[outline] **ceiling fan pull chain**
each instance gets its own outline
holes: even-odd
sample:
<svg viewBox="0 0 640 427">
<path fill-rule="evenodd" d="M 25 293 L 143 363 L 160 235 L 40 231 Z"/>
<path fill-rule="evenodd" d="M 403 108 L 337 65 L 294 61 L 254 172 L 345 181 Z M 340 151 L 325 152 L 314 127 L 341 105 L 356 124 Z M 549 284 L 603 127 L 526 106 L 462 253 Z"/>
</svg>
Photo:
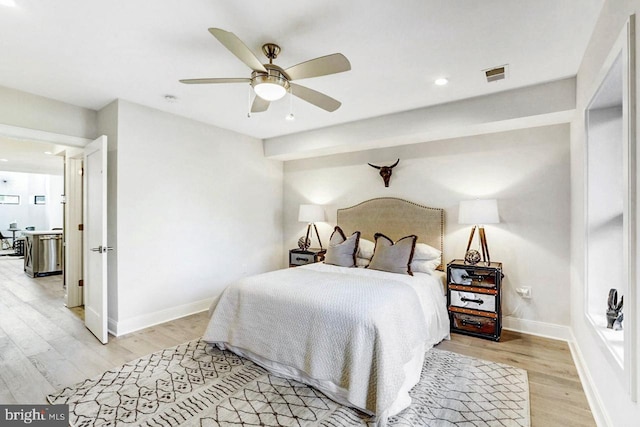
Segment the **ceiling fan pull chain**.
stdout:
<svg viewBox="0 0 640 427">
<path fill-rule="evenodd" d="M 248 85 L 248 107 L 247 118 L 251 118 L 251 113 L 252 103 L 251 101 L 252 89 L 251 85 Z"/>
<path fill-rule="evenodd" d="M 293 87 L 290 86 L 289 89 L 290 109 L 289 115 L 286 118 L 287 120 L 292 121 L 296 118 L 295 117 L 293 111 Z"/>
</svg>

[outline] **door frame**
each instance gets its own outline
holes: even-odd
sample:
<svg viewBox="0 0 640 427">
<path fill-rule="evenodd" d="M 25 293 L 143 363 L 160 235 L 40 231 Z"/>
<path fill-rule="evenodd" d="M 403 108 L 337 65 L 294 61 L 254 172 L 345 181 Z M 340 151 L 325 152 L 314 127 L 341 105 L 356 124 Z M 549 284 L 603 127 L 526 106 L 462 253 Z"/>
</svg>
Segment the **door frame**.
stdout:
<svg viewBox="0 0 640 427">
<path fill-rule="evenodd" d="M 82 228 L 83 220 L 83 176 L 83 161 L 82 157 L 83 149 L 73 148 L 65 152 L 65 225 L 64 233 L 65 245 L 65 266 L 64 277 L 66 289 L 65 296 L 65 303 L 68 308 L 78 307 L 84 304 L 82 283 L 83 275 L 83 244 L 82 238 L 83 232 Z"/>
<path fill-rule="evenodd" d="M 74 173 L 69 167 L 67 160 L 75 157 L 82 152 L 84 147 L 92 141 L 91 139 L 32 129 L 4 124 L 0 124 L 0 136 L 14 139 L 56 144 L 67 147 L 65 151 L 65 194 L 66 198 L 64 207 L 65 229 L 64 253 L 65 272 L 81 271 L 82 261 L 82 239 L 68 239 L 67 233 L 73 226 L 66 223 L 70 215 L 70 209 L 77 209 L 76 203 L 82 208 L 82 200 L 71 199 L 71 204 L 66 186 L 70 173 Z M 79 285 L 81 274 L 65 274 L 64 278 L 66 289 L 64 302 L 67 307 L 72 307 L 80 305 L 82 301 L 77 298 L 82 295 L 82 290 Z"/>
</svg>

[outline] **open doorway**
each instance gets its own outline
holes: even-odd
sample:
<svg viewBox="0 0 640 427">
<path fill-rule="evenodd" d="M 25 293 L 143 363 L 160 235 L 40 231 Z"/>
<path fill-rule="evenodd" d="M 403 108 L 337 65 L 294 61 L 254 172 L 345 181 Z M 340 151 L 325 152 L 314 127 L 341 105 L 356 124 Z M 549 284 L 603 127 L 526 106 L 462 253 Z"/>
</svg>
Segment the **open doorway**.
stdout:
<svg viewBox="0 0 640 427">
<path fill-rule="evenodd" d="M 68 175 L 65 171 L 68 163 L 66 156 L 69 147 L 47 142 L 31 141 L 0 136 L 0 196 L 5 196 L 0 203 L 0 230 L 3 238 L 0 253 L 0 275 L 6 278 L 0 286 L 8 287 L 20 294 L 20 289 L 25 290 L 23 298 L 46 295 L 53 305 L 66 306 L 81 318 L 84 317 L 82 306 L 82 292 L 77 292 L 69 299 L 68 272 L 65 247 L 67 228 L 67 210 L 64 205 L 68 198 Z M 78 258 L 70 266 L 80 264 L 81 252 L 71 255 Z M 81 206 L 82 187 L 74 196 L 79 194 L 80 200 L 75 204 Z M 81 276 L 81 268 L 71 276 Z"/>
<path fill-rule="evenodd" d="M 51 152 L 64 158 L 64 210 L 63 245 L 64 251 L 63 284 L 65 304 L 50 306 L 40 304 L 20 286 L 14 286 L 15 292 L 29 299 L 29 306 L 46 315 L 47 322 L 56 324 L 62 308 L 63 318 L 70 317 L 79 320 L 69 309 L 83 304 L 87 310 L 81 323 L 103 344 L 108 343 L 108 313 L 107 308 L 108 262 L 107 253 L 113 249 L 107 242 L 108 230 L 107 214 L 108 208 L 107 181 L 107 138 L 104 134 L 95 140 L 0 124 L 0 137 L 9 138 L 22 145 L 29 142 L 55 144 L 58 150 Z M 10 301 L 15 303 L 14 314 L 22 315 L 20 298 L 11 298 L 11 293 L 7 293 Z M 6 316 L 9 306 L 0 298 L 0 316 L 5 312 L 5 320 L 12 322 L 12 318 Z M 52 301 L 46 295 L 41 295 L 47 303 Z M 24 279 L 24 275 L 20 274 L 16 276 Z M 25 257 L 29 254 L 25 247 Z M 28 326 L 23 322 L 22 327 Z"/>
</svg>

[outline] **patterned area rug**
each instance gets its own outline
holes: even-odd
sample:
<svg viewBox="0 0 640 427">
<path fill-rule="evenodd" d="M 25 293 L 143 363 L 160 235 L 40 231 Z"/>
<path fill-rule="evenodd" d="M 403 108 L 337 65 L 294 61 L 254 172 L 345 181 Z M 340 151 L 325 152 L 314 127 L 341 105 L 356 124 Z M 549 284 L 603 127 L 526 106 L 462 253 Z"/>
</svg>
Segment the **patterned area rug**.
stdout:
<svg viewBox="0 0 640 427">
<path fill-rule="evenodd" d="M 273 376 L 257 365 L 232 353 L 213 348 L 202 341 L 196 340 L 146 356 L 48 396 L 50 404 L 70 404 L 70 422 L 72 426 L 264 426 L 333 427 L 374 425 L 372 419 L 357 411 L 335 403 L 313 388 L 298 382 Z M 441 350 L 433 349 L 427 353 L 419 384 L 411 391 L 412 405 L 389 421 L 389 426 L 529 426 L 529 391 L 526 371 L 506 365 L 476 359 Z"/>
</svg>

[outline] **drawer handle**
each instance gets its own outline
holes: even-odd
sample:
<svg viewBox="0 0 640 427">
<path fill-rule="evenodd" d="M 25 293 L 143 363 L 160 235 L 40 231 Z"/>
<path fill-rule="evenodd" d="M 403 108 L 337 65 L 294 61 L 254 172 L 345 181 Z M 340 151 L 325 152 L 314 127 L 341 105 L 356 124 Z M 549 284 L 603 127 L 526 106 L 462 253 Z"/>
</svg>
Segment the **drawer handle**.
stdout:
<svg viewBox="0 0 640 427">
<path fill-rule="evenodd" d="M 308 259 L 306 258 L 297 257 L 296 260 L 297 261 L 308 261 Z"/>
<path fill-rule="evenodd" d="M 464 274 L 463 276 L 462 274 L 462 279 L 468 279 L 475 280 L 479 282 L 481 282 L 486 279 L 490 277 L 491 276 L 480 275 L 468 274 Z"/>
<path fill-rule="evenodd" d="M 466 302 L 471 302 L 476 303 L 480 305 L 481 305 L 485 302 L 481 299 L 475 299 L 463 297 L 461 297 L 461 301 Z"/>
<path fill-rule="evenodd" d="M 469 325 L 474 326 L 479 329 L 482 327 L 482 323 L 478 321 L 464 320 L 465 319 L 461 320 L 462 327 L 463 326 Z"/>
</svg>

